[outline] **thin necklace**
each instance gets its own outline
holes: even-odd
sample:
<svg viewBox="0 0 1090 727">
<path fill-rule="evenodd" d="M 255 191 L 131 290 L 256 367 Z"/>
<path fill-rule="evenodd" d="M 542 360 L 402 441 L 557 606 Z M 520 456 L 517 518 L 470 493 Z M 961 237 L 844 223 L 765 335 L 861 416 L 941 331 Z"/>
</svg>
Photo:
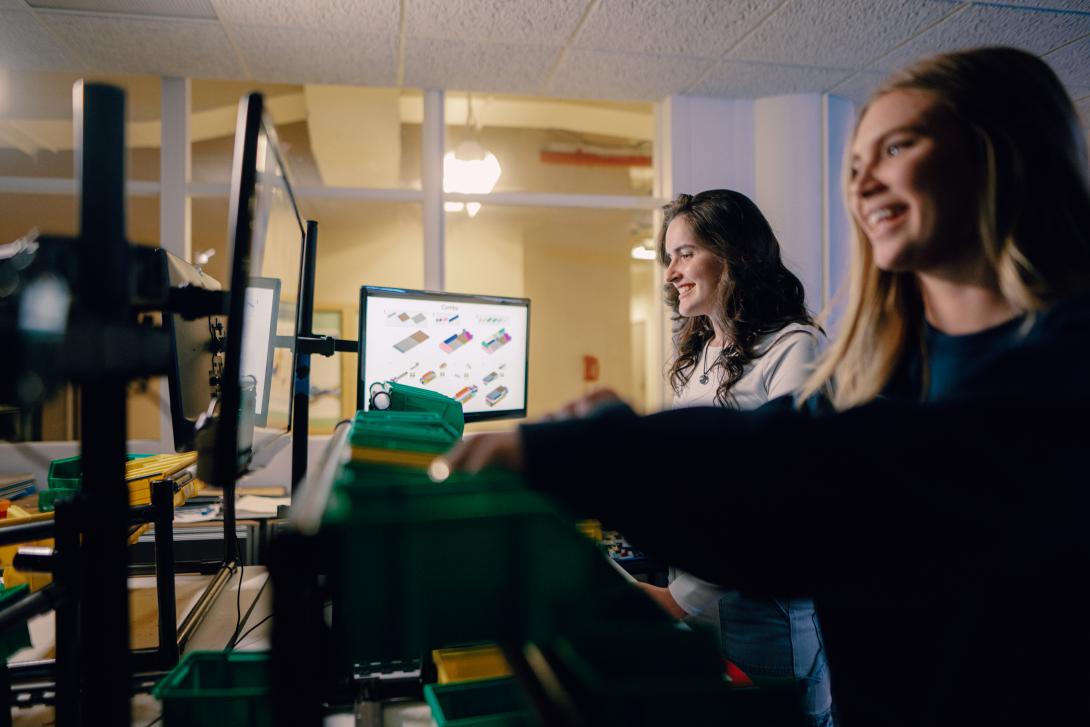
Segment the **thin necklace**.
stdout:
<svg viewBox="0 0 1090 727">
<path fill-rule="evenodd" d="M 705 385 L 708 383 L 709 379 L 708 373 L 709 369 L 708 358 L 708 352 L 711 341 L 711 339 L 709 339 L 705 346 L 703 357 L 703 372 L 699 379 L 700 384 Z"/>
</svg>

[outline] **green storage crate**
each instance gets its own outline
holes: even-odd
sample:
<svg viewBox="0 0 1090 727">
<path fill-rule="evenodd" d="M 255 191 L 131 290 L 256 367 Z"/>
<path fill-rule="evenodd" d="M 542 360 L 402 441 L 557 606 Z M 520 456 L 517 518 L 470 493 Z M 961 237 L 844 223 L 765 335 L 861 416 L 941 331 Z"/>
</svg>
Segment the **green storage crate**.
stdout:
<svg viewBox="0 0 1090 727">
<path fill-rule="evenodd" d="M 77 455 L 72 457 L 64 458 L 51 461 L 47 477 L 47 481 L 49 489 L 78 490 L 82 483 L 82 468 L 81 457 Z M 152 456 L 151 454 L 127 454 L 126 461 Z"/>
<path fill-rule="evenodd" d="M 404 412 L 432 412 L 439 416 L 441 420 L 453 427 L 456 433 L 460 437 L 464 429 L 464 416 L 461 402 L 433 391 L 392 382 L 387 384 L 391 400 L 389 411 Z"/>
<path fill-rule="evenodd" d="M 441 685 L 427 684 L 424 688 L 425 699 L 432 709 L 432 715 L 437 727 L 526 727 L 537 724 L 533 718 L 526 700 L 519 685 L 512 677 Z"/>
<path fill-rule="evenodd" d="M 162 701 L 163 724 L 167 727 L 183 727 L 194 725 L 205 727 L 262 727 L 273 724 L 274 718 L 269 673 L 269 656 L 266 652 L 208 651 L 194 651 L 186 654 L 153 690 L 153 695 Z"/>
<path fill-rule="evenodd" d="M 10 656 L 20 650 L 31 646 L 31 641 L 27 621 L 21 620 L 0 631 L 0 657 L 6 661 Z M 30 594 L 29 585 L 23 584 L 12 588 L 6 588 L 0 585 L 0 610 L 5 609 Z"/>
<path fill-rule="evenodd" d="M 605 560 L 603 554 L 542 496 L 514 484 L 510 476 L 495 475 L 490 487 L 469 476 L 453 483 L 346 485 L 343 481 L 333 490 L 323 526 L 333 543 L 334 630 L 347 664 L 405 658 L 454 644 L 542 638 L 556 633 L 564 623 L 585 617 L 588 601 L 623 580 Z"/>
<path fill-rule="evenodd" d="M 349 443 L 354 448 L 370 448 L 442 453 L 450 449 L 459 439 L 462 433 L 434 412 L 362 411 L 357 413 L 349 437 Z"/>
</svg>

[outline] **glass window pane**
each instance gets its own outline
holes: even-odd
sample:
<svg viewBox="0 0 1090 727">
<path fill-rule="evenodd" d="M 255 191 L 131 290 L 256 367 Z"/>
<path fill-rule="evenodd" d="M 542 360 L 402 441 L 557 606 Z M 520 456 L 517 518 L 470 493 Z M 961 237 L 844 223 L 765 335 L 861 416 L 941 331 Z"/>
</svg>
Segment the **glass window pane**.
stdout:
<svg viewBox="0 0 1090 727">
<path fill-rule="evenodd" d="M 359 289 L 363 284 L 417 288 L 423 288 L 423 238 L 421 205 L 414 203 L 396 203 L 300 197 L 298 201 L 304 218 L 319 220 L 314 329 L 316 333 L 355 341 L 358 334 Z M 313 357 L 312 362 L 311 433 L 330 432 L 339 420 L 352 417 L 356 409 L 356 355 L 336 353 L 332 358 Z M 220 281 L 226 281 L 228 260 L 226 249 L 228 204 L 226 198 L 195 198 L 192 203 L 193 252 L 212 249 L 217 252 L 204 267 L 205 272 Z"/>
<path fill-rule="evenodd" d="M 601 385 L 612 388 L 640 408 L 644 408 L 646 377 L 645 331 L 652 300 L 657 296 L 657 264 L 633 259 L 631 249 L 651 236 L 651 212 L 645 211 L 516 207 L 485 204 L 473 220 L 463 215 L 447 215 L 446 286 L 450 291 L 528 297 L 531 302 L 528 416 L 540 416 Z M 588 381 L 588 366 L 586 356 L 597 362 L 598 378 Z"/>
<path fill-rule="evenodd" d="M 72 85 L 81 78 L 116 85 L 126 90 L 127 144 L 129 151 L 126 168 L 130 180 L 157 181 L 160 175 L 159 164 L 161 99 L 161 80 L 153 76 L 113 76 L 21 71 L 7 71 L 6 103 L 0 106 L 0 176 L 47 178 L 71 178 L 74 174 L 73 154 Z"/>
<path fill-rule="evenodd" d="M 650 196 L 652 191 L 653 108 L 651 104 L 598 102 L 496 95 L 473 95 L 451 92 L 446 97 L 446 152 L 461 162 L 493 156 L 500 171 L 492 189 L 477 189 L 469 172 L 457 173 L 448 162 L 445 173 L 445 191 L 470 193 L 517 192 Z"/>
<path fill-rule="evenodd" d="M 263 92 L 296 187 L 419 188 L 420 119 L 404 121 L 402 109 L 422 107 L 420 92 L 391 89 L 375 89 L 344 86 L 275 84 L 194 80 L 191 87 L 192 180 L 201 183 L 227 183 L 230 178 L 233 142 L 239 98 L 251 91 Z"/>
</svg>

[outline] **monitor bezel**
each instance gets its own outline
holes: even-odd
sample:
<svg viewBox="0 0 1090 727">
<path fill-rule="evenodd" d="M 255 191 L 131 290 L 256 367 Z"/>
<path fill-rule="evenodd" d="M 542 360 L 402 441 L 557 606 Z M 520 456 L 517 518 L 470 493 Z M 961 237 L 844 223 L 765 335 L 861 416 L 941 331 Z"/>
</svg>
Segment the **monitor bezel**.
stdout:
<svg viewBox="0 0 1090 727">
<path fill-rule="evenodd" d="M 238 435 L 239 425 L 241 356 L 245 310 L 245 295 L 237 295 L 249 285 L 251 267 L 254 201 L 256 192 L 258 139 L 263 130 L 269 140 L 269 147 L 284 175 L 284 182 L 300 232 L 300 265 L 296 289 L 301 291 L 303 262 L 305 255 L 305 229 L 291 184 L 287 165 L 281 153 L 274 125 L 265 112 L 263 94 L 253 92 L 240 99 L 236 129 L 232 174 L 228 228 L 232 234 L 228 316 L 220 412 L 215 441 L 214 475 L 212 485 L 234 484 L 239 468 Z M 283 436 L 290 436 L 293 401 L 289 401 L 288 423 Z M 294 379 L 298 353 L 298 345 L 292 347 L 292 375 Z M 298 331 L 298 317 L 301 306 L 297 304 L 295 330 Z M 253 455 L 252 451 L 245 454 L 247 460 Z"/>
<path fill-rule="evenodd" d="M 529 396 L 528 384 L 530 341 L 530 299 L 526 298 L 445 292 L 380 286 L 365 285 L 360 287 L 360 296 L 357 371 L 357 409 L 361 410 L 366 408 L 368 395 L 367 386 L 363 379 L 366 350 L 367 303 L 369 296 L 397 297 L 452 302 L 507 305 L 526 308 L 526 362 L 523 386 L 526 393 L 522 409 L 463 413 L 464 421 L 468 423 L 479 421 L 526 418 Z"/>
<path fill-rule="evenodd" d="M 278 317 L 282 285 L 279 278 L 251 277 L 247 289 L 259 288 L 273 291 L 273 306 L 270 317 L 270 325 L 267 334 L 267 354 L 263 373 L 264 379 L 263 393 L 260 413 L 255 413 L 255 425 L 263 427 L 267 425 L 269 413 L 269 403 L 271 396 L 273 365 L 275 350 L 282 339 L 277 335 Z M 293 355 L 293 371 L 296 362 Z M 289 432 L 290 430 L 290 406 L 289 408 Z M 244 330 L 244 339 L 247 334 Z"/>
</svg>

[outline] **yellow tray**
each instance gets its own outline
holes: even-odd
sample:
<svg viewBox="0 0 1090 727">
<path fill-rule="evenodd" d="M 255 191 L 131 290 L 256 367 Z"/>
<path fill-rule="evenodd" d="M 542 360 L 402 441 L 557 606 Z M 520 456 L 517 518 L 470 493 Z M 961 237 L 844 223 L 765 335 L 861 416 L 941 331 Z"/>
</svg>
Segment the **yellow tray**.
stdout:
<svg viewBox="0 0 1090 727">
<path fill-rule="evenodd" d="M 437 680 L 439 684 L 445 684 L 506 676 L 513 673 L 498 645 L 483 645 L 473 647 L 441 649 L 432 651 L 432 657 L 437 669 Z"/>
</svg>

